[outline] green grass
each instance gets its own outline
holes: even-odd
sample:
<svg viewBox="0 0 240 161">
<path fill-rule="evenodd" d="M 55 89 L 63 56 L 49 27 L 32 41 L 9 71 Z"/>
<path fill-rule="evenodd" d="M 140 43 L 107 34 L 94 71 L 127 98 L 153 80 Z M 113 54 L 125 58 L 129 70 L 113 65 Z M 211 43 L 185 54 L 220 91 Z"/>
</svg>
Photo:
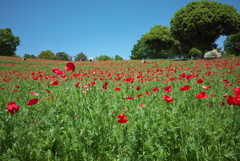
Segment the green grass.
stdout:
<svg viewBox="0 0 240 161">
<path fill-rule="evenodd" d="M 239 86 L 239 59 L 187 60 L 189 61 L 149 60 L 145 65 L 138 61 L 74 62 L 76 67 L 74 72 L 63 70 L 67 62 L 36 60 L 30 59 L 22 61 L 9 57 L 0 57 L 0 88 L 5 88 L 0 90 L 0 103 L 1 107 L 0 114 L 0 160 L 7 161 L 45 160 L 56 161 L 67 160 L 71 161 L 78 160 L 110 160 L 122 161 L 145 160 L 205 160 L 240 160 L 240 105 L 228 105 L 224 96 L 233 95 L 233 88 Z M 6 111 L 6 104 L 15 101 L 20 107 L 19 113 L 11 114 Z M 128 122 L 124 124 L 118 123 L 116 115 L 123 113 L 127 116 Z M 53 67 L 59 67 L 67 76 L 63 78 L 51 71 Z M 208 98 L 196 99 L 196 94 L 206 91 Z M 167 104 L 162 97 L 167 94 L 175 100 Z M 38 103 L 30 106 L 25 103 L 34 98 L 40 99 Z M 185 78 L 179 79 L 182 73 L 195 76 L 188 80 Z M 192 87 L 187 91 L 182 91 L 178 88 L 188 84 Z M 167 93 L 162 89 L 170 84 L 173 92 Z M 54 80 L 59 80 L 59 85 L 54 86 L 48 85 Z M 223 80 L 234 83 L 225 88 Z M 204 76 L 204 82 L 199 85 L 195 82 Z M 134 78 L 133 83 L 126 83 L 125 78 Z M 152 87 L 159 87 L 159 92 L 153 92 Z M 39 93 L 39 96 L 34 96 L 29 93 L 33 91 Z M 106 90 L 102 89 L 104 82 L 108 82 Z M 213 87 L 205 90 L 201 87 L 204 85 Z M 89 82 L 95 82 L 95 86 L 88 86 Z M 211 71 L 211 76 L 205 76 L 207 71 Z M 74 87 L 77 82 L 81 83 L 78 88 Z M 33 76 L 39 76 L 38 80 L 33 80 Z M 176 81 L 170 81 L 172 77 L 176 77 Z M 146 91 L 150 91 L 151 95 L 145 95 Z M 46 93 L 45 89 L 50 90 L 51 94 Z M 137 86 L 141 86 L 140 90 L 136 90 Z M 217 97 L 209 97 L 214 93 Z M 134 100 L 125 98 L 132 96 Z M 114 89 L 120 87 L 120 92 Z M 141 93 L 142 97 L 136 98 Z M 16 66 L 7 65 L 12 63 Z M 7 82 L 3 81 L 12 78 Z M 20 84 L 20 88 L 15 87 Z M 223 107 L 220 102 L 224 102 Z M 145 106 L 141 107 L 142 102 Z"/>
</svg>

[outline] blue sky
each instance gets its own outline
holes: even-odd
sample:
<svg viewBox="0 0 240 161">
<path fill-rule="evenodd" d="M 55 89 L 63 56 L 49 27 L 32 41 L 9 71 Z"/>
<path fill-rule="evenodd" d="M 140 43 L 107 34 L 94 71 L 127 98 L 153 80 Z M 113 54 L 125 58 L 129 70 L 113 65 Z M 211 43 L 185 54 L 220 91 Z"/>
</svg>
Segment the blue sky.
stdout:
<svg viewBox="0 0 240 161">
<path fill-rule="evenodd" d="M 16 51 L 17 55 L 22 56 L 26 53 L 37 56 L 41 51 L 50 50 L 56 54 L 58 52 L 64 52 L 73 57 L 82 51 L 88 57 L 94 57 L 102 55 L 107 55 L 111 57 L 119 55 L 125 59 L 129 59 L 134 44 L 136 44 L 143 34 L 147 33 L 155 25 L 161 25 L 170 27 L 170 20 L 178 9 L 187 5 L 191 0 L 158 0 L 1 0 L 0 5 L 0 28 L 11 28 L 14 35 L 20 37 L 21 42 Z M 225 3 L 234 6 L 240 13 L 240 0 L 218 0 L 218 2 Z M 223 47 L 224 36 L 217 41 L 218 46 Z"/>
</svg>

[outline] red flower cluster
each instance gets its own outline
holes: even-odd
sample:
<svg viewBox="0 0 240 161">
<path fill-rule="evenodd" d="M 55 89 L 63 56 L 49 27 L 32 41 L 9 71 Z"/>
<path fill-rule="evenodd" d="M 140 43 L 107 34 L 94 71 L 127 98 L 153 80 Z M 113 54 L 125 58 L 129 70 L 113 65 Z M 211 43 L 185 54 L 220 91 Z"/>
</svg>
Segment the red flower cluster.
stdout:
<svg viewBox="0 0 240 161">
<path fill-rule="evenodd" d="M 206 92 L 202 92 L 198 94 L 196 94 L 196 98 L 199 99 L 204 98 L 208 98 L 206 94 Z"/>
<path fill-rule="evenodd" d="M 121 114 L 119 114 L 115 117 L 119 118 L 118 122 L 123 124 L 129 121 L 127 120 L 129 119 L 125 119 L 127 118 L 125 114 L 123 113 Z"/>
<path fill-rule="evenodd" d="M 58 75 L 62 75 L 62 71 L 58 68 L 53 68 L 52 71 L 53 72 Z"/>
<path fill-rule="evenodd" d="M 164 95 L 162 98 L 167 102 L 165 103 L 173 102 L 175 100 L 173 98 L 167 95 Z"/>
<path fill-rule="evenodd" d="M 8 109 L 7 110 L 9 113 L 14 114 L 18 112 L 20 108 L 19 107 L 16 103 L 17 102 L 9 102 L 7 105 Z"/>
</svg>

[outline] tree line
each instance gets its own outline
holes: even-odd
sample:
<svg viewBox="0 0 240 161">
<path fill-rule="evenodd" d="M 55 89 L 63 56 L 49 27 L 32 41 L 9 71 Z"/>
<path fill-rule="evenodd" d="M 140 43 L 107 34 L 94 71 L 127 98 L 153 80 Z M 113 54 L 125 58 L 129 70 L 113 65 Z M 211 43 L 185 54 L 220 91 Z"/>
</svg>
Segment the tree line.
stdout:
<svg viewBox="0 0 240 161">
<path fill-rule="evenodd" d="M 175 12 L 174 17 L 170 21 L 170 29 L 166 26 L 156 25 L 150 29 L 150 31 L 142 36 L 133 47 L 130 58 L 133 59 L 153 59 L 160 58 L 183 57 L 199 57 L 203 58 L 206 52 L 213 49 L 217 49 L 217 44 L 214 42 L 222 35 L 227 37 L 224 43 L 224 49 L 227 54 L 231 54 L 236 56 L 240 56 L 240 15 L 234 7 L 229 5 L 220 3 L 215 1 L 204 1 L 194 1 L 189 3 L 185 6 Z"/>
<path fill-rule="evenodd" d="M 174 17 L 171 18 L 170 23 L 170 27 L 159 25 L 152 27 L 149 32 L 142 35 L 141 37 L 133 47 L 131 54 L 130 59 L 149 59 L 181 57 L 199 57 L 203 58 L 206 52 L 213 49 L 217 49 L 216 40 L 221 36 L 228 36 L 224 42 L 224 49 L 227 54 L 238 56 L 240 55 L 240 14 L 233 6 L 214 1 L 201 0 L 203 1 L 193 1 L 175 12 Z M 12 56 L 16 56 L 16 48 L 20 43 L 20 38 L 13 35 L 10 28 L 3 29 L 0 29 L 0 55 Z M 55 55 L 49 50 L 41 52 L 38 56 L 38 58 L 60 60 L 71 60 L 72 58 L 67 54 L 63 52 L 59 52 Z M 117 54 L 114 59 L 106 55 L 100 55 L 97 60 L 113 60 L 111 59 L 121 60 L 122 58 Z M 85 54 L 80 53 L 73 58 L 77 61 L 87 59 Z M 24 56 L 34 58 L 34 55 L 27 54 Z"/>
</svg>

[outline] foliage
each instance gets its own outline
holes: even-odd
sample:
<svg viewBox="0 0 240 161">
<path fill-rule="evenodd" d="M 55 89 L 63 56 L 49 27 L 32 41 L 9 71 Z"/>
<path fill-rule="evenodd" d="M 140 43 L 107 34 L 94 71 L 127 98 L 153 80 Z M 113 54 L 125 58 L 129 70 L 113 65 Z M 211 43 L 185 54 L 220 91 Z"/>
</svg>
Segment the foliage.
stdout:
<svg viewBox="0 0 240 161">
<path fill-rule="evenodd" d="M 232 54 L 236 56 L 240 56 L 240 31 L 239 33 L 228 36 L 224 42 L 224 49 L 227 53 L 228 54 Z"/>
<path fill-rule="evenodd" d="M 37 58 L 36 56 L 32 54 L 33 55 L 25 53 L 23 56 L 23 57 L 28 58 L 34 58 L 32 59 Z"/>
<path fill-rule="evenodd" d="M 49 59 L 49 60 L 54 58 L 54 53 L 50 50 L 44 50 L 46 51 L 42 51 L 38 56 L 38 58 L 43 59 Z"/>
<path fill-rule="evenodd" d="M 20 45 L 20 38 L 18 36 L 14 36 L 12 33 L 11 29 L 10 28 L 6 28 L 4 29 L 0 29 L 0 55 L 8 56 L 12 56 L 16 55 L 15 51 L 17 50 L 16 47 Z"/>
<path fill-rule="evenodd" d="M 86 61 L 87 60 L 87 56 L 82 52 L 80 52 L 80 53 L 76 55 L 74 60 L 77 61 Z"/>
<path fill-rule="evenodd" d="M 95 59 L 101 61 L 106 60 L 112 60 L 112 58 L 106 55 L 102 55 L 98 57 Z"/>
<path fill-rule="evenodd" d="M 189 56 L 194 57 L 192 58 L 199 57 L 201 53 L 201 51 L 199 49 L 193 48 L 190 50 L 189 51 Z"/>
<path fill-rule="evenodd" d="M 137 43 L 134 45 L 132 51 L 131 49 L 131 54 L 130 59 L 135 60 L 144 59 L 151 58 L 151 55 L 155 52 L 151 49 L 150 48 L 148 44 L 146 44 L 146 43 L 143 36 L 142 36 L 140 40 L 137 40 Z"/>
<path fill-rule="evenodd" d="M 144 64 L 137 60 L 125 61 L 118 61 L 74 62 L 74 66 L 64 61 L 33 59 L 22 61 L 15 57 L 0 56 L 0 107 L 0 161 L 58 161 L 62 160 L 71 161 L 148 161 L 198 161 L 217 161 L 240 160 L 240 127 L 240 103 L 239 72 L 238 74 L 240 57 L 207 60 L 203 59 L 183 61 L 169 60 L 148 60 Z"/>
<path fill-rule="evenodd" d="M 205 51 L 216 47 L 215 41 L 219 38 L 220 35 L 230 35 L 239 32 L 240 28 L 240 13 L 237 13 L 237 10 L 232 6 L 214 1 L 194 1 L 187 4 L 187 6 L 182 8 L 175 12 L 174 16 L 170 22 L 170 28 L 173 35 L 175 39 L 179 41 L 183 44 L 188 44 L 196 48 L 200 49 L 202 53 L 201 57 L 203 58 Z"/>
<path fill-rule="evenodd" d="M 115 55 L 114 60 L 123 60 L 123 58 L 121 56 L 117 55 Z"/>
<path fill-rule="evenodd" d="M 220 49 L 214 49 L 210 51 L 206 53 L 205 52 L 204 58 L 218 58 L 222 57 L 222 53 L 218 50 Z"/>
<path fill-rule="evenodd" d="M 151 49 L 155 51 L 155 53 L 152 58 L 165 58 L 165 56 L 161 54 L 161 50 L 167 50 L 171 48 L 174 42 L 174 40 L 171 35 L 169 28 L 167 26 L 155 25 L 156 26 L 152 27 L 150 31 L 143 36 L 146 44 L 148 44 Z"/>
<path fill-rule="evenodd" d="M 63 60 L 67 61 L 71 60 L 69 55 L 64 52 L 60 52 L 56 53 L 56 55 L 52 58 L 55 60 Z"/>
</svg>

